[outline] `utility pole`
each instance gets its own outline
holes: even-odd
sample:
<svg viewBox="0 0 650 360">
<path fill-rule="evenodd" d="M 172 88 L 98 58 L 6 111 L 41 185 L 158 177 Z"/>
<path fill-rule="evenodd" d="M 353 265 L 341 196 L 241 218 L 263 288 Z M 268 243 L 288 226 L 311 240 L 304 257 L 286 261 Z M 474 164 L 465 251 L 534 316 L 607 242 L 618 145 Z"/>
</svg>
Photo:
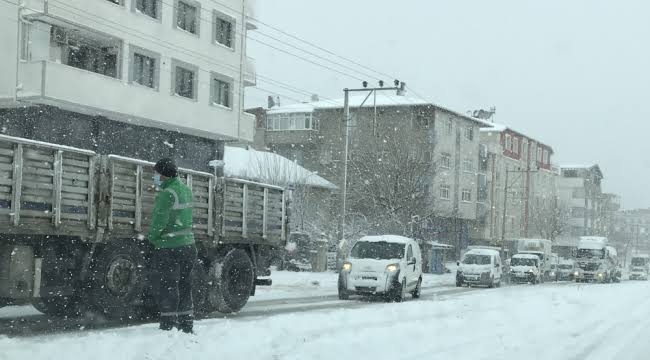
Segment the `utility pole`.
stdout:
<svg viewBox="0 0 650 360">
<path fill-rule="evenodd" d="M 368 88 L 368 82 L 364 81 L 362 84 L 363 88 L 350 89 L 346 88 L 344 90 L 344 115 L 343 122 L 345 127 L 344 138 L 344 157 L 343 166 L 344 164 L 341 197 L 340 226 L 339 235 L 341 243 L 342 244 L 346 243 L 345 234 L 347 203 L 347 188 L 348 166 L 350 135 L 350 101 L 349 96 L 351 92 L 355 92 L 368 93 L 364 100 L 359 106 L 361 109 L 371 95 L 375 94 L 374 102 L 375 101 L 374 122 L 376 125 L 376 117 L 377 113 L 376 108 L 376 91 L 396 91 L 397 96 L 404 92 L 406 83 L 396 80 L 394 82 L 394 87 L 384 87 L 384 82 L 379 80 L 379 87 L 372 88 Z"/>
</svg>

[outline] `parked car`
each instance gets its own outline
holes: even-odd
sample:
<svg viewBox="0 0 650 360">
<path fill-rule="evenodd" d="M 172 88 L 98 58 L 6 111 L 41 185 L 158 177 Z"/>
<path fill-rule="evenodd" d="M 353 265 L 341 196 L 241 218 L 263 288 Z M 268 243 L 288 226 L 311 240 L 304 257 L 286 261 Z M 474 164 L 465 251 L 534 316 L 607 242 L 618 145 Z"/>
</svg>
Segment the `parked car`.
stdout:
<svg viewBox="0 0 650 360">
<path fill-rule="evenodd" d="M 471 249 L 465 253 L 462 259 L 458 264 L 456 279 L 456 286 L 460 287 L 464 285 L 480 285 L 490 287 L 500 287 L 502 279 L 502 264 L 499 251 L 488 249 Z"/>
<path fill-rule="evenodd" d="M 391 235 L 381 235 L 379 236 L 366 236 L 357 241 L 351 250 L 348 259 L 343 264 L 339 274 L 338 291 L 339 298 L 343 300 L 348 299 L 350 295 L 382 295 L 391 300 L 398 302 L 403 301 L 409 292 L 415 298 L 420 298 L 422 279 L 422 257 L 420 247 L 415 240 L 401 236 Z"/>
</svg>

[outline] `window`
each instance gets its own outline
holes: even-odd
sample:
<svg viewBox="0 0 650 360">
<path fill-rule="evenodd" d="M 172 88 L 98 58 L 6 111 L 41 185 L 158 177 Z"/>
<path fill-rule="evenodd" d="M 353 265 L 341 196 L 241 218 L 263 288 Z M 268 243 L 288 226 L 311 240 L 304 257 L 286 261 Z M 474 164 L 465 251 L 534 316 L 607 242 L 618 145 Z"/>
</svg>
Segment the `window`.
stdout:
<svg viewBox="0 0 650 360">
<path fill-rule="evenodd" d="M 563 177 L 568 178 L 577 178 L 578 176 L 578 171 L 576 170 L 563 170 L 562 173 Z"/>
<path fill-rule="evenodd" d="M 465 138 L 470 141 L 473 141 L 474 135 L 474 130 L 472 126 L 469 126 L 465 128 Z"/>
<path fill-rule="evenodd" d="M 29 45 L 31 40 L 30 37 L 30 28 L 28 23 L 22 22 L 21 25 L 21 41 L 20 56 L 20 60 L 26 61 L 30 61 L 30 47 Z"/>
<path fill-rule="evenodd" d="M 225 15 L 215 12 L 213 17 L 214 19 L 214 41 L 229 48 L 234 48 L 234 38 L 235 20 Z"/>
<path fill-rule="evenodd" d="M 158 87 L 159 61 L 159 56 L 153 54 L 141 49 L 132 50 L 130 81 L 147 87 L 157 89 Z"/>
<path fill-rule="evenodd" d="M 512 150 L 512 140 L 511 135 L 507 134 L 505 136 L 505 148 L 506 150 L 511 152 Z"/>
<path fill-rule="evenodd" d="M 488 147 L 484 144 L 480 144 L 479 147 L 479 170 L 482 172 L 486 172 L 488 169 L 489 156 L 488 151 Z"/>
<path fill-rule="evenodd" d="M 135 6 L 135 11 L 142 14 L 146 15 L 155 19 L 160 19 L 160 0 L 134 0 Z"/>
<path fill-rule="evenodd" d="M 474 169 L 472 160 L 468 158 L 465 158 L 463 161 L 462 167 L 463 171 L 468 172 L 474 172 Z"/>
<path fill-rule="evenodd" d="M 527 162 L 528 160 L 528 142 L 525 138 L 522 142 L 522 156 Z"/>
<path fill-rule="evenodd" d="M 440 198 L 445 200 L 449 200 L 450 198 L 450 186 L 448 185 L 441 185 L 440 188 Z"/>
<path fill-rule="evenodd" d="M 571 216 L 574 218 L 583 218 L 585 215 L 585 208 L 583 207 L 573 207 L 571 210 Z"/>
<path fill-rule="evenodd" d="M 462 195 L 461 200 L 464 202 L 471 202 L 471 190 L 469 189 L 463 189 L 462 191 Z"/>
<path fill-rule="evenodd" d="M 477 184 L 478 182 L 477 191 L 477 201 L 479 202 L 483 202 L 487 201 L 488 197 L 488 187 L 487 176 L 484 174 L 479 174 L 477 177 Z"/>
<path fill-rule="evenodd" d="M 543 151 L 541 147 L 538 146 L 537 149 L 537 162 L 542 162 L 542 155 Z"/>
<path fill-rule="evenodd" d="M 443 168 L 451 168 L 451 155 L 447 153 L 442 153 L 441 156 L 441 162 L 440 166 Z"/>
<path fill-rule="evenodd" d="M 417 114 L 413 119 L 413 128 L 418 129 L 425 129 L 429 128 L 429 118 L 424 115 L 420 114 Z"/>
<path fill-rule="evenodd" d="M 181 29 L 193 34 L 199 34 L 199 22 L 200 20 L 199 15 L 200 13 L 198 5 L 195 3 L 191 3 L 184 1 L 177 0 L 176 4 L 175 23 L 177 28 Z"/>
<path fill-rule="evenodd" d="M 513 137 L 513 150 L 514 154 L 519 154 L 519 138 L 515 137 Z"/>
<path fill-rule="evenodd" d="M 544 149 L 546 150 L 543 150 L 543 164 L 548 164 L 549 162 L 549 154 L 548 150 Z"/>
<path fill-rule="evenodd" d="M 173 69 L 173 77 L 174 81 L 173 86 L 173 94 L 191 99 L 196 99 L 197 85 L 198 80 L 197 77 L 198 70 L 197 68 L 187 64 L 174 64 Z"/>
<path fill-rule="evenodd" d="M 232 80 L 218 75 L 214 74 L 212 75 L 211 92 L 211 103 L 214 105 L 220 105 L 228 108 L 232 108 Z"/>
<path fill-rule="evenodd" d="M 267 114 L 267 130 L 318 130 L 318 125 L 316 119 L 313 118 L 311 113 L 282 113 L 278 114 Z"/>
<path fill-rule="evenodd" d="M 74 40 L 70 39 L 68 33 L 65 29 L 54 26 L 51 29 L 51 41 L 61 50 L 62 56 L 62 61 L 65 65 L 115 78 L 120 78 L 120 62 L 121 42 L 103 37 L 101 34 L 94 33 L 90 36 L 83 36 L 86 34 L 80 34 L 75 36 Z"/>
<path fill-rule="evenodd" d="M 410 245 L 408 246 L 407 255 L 407 260 L 411 260 L 413 258 L 413 254 L 412 245 Z"/>
<path fill-rule="evenodd" d="M 453 131 L 453 121 L 450 119 L 449 118 L 446 122 L 446 131 L 447 135 L 452 135 Z"/>
</svg>

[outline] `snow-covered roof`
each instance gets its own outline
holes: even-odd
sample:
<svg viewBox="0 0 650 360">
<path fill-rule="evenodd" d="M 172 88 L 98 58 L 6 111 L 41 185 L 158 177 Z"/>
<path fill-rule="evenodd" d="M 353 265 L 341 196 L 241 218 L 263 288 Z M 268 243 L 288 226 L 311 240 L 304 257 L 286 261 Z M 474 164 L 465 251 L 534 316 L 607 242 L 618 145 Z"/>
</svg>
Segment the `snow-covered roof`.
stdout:
<svg viewBox="0 0 650 360">
<path fill-rule="evenodd" d="M 594 163 L 589 163 L 591 164 L 561 164 L 560 167 L 562 169 L 590 169 L 598 165 Z"/>
<path fill-rule="evenodd" d="M 411 97 L 404 95 L 396 95 L 385 92 L 377 92 L 376 101 L 373 95 L 367 98 L 367 93 L 352 93 L 349 97 L 349 105 L 351 108 L 360 107 L 363 102 L 363 107 L 374 107 L 375 103 L 379 107 L 408 106 L 425 105 L 429 105 L 453 114 L 476 122 L 480 125 L 489 126 L 493 124 L 433 103 L 424 99 Z M 328 99 L 315 102 L 291 104 L 271 107 L 266 114 L 303 113 L 310 113 L 318 109 L 331 109 L 344 108 L 344 98 Z"/>
<path fill-rule="evenodd" d="M 337 186 L 323 178 L 292 161 L 277 154 L 268 152 L 236 147 L 226 146 L 224 156 L 224 173 L 226 177 L 240 178 L 263 182 L 275 185 L 279 185 L 286 186 L 294 184 L 306 185 L 325 189 L 336 190 Z"/>
<path fill-rule="evenodd" d="M 485 127 L 480 128 L 481 133 L 482 132 L 501 132 L 506 130 L 507 126 L 502 124 L 489 121 L 482 119 L 474 118 Z"/>
<path fill-rule="evenodd" d="M 369 242 L 385 242 L 405 244 L 412 240 L 411 239 L 403 236 L 395 235 L 379 235 L 377 236 L 365 236 L 358 240 L 360 241 Z"/>
<path fill-rule="evenodd" d="M 512 258 L 533 259 L 539 260 L 539 256 L 534 254 L 523 253 L 519 253 L 514 255 L 513 254 Z"/>
<path fill-rule="evenodd" d="M 478 249 L 474 248 L 476 249 L 471 249 L 464 254 L 468 255 L 466 254 L 481 255 L 486 255 L 490 256 L 495 255 L 499 255 L 499 251 L 491 249 L 487 249 L 481 248 Z"/>
</svg>

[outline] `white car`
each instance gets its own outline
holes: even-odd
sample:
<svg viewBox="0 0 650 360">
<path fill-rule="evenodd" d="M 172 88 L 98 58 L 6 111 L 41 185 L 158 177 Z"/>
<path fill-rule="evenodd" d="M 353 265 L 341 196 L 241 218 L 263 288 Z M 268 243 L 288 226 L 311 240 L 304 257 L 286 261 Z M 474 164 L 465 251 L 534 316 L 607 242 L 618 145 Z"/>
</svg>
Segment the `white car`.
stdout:
<svg viewBox="0 0 650 360">
<path fill-rule="evenodd" d="M 456 286 L 459 287 L 465 284 L 470 285 L 481 285 L 489 287 L 500 287 L 502 278 L 502 265 L 500 255 L 498 251 L 490 249 L 471 249 L 464 254 L 462 261 L 458 263 L 458 268 L 456 278 Z"/>
<path fill-rule="evenodd" d="M 543 274 L 540 268 L 540 260 L 538 256 L 533 254 L 517 254 L 511 257 L 510 276 L 510 281 L 514 283 L 527 283 L 538 284 L 543 281 Z"/>
<path fill-rule="evenodd" d="M 343 300 L 348 299 L 350 295 L 383 295 L 394 301 L 400 302 L 404 300 L 407 294 L 411 293 L 414 298 L 420 298 L 422 279 L 422 257 L 418 243 L 412 239 L 394 235 L 382 235 L 380 236 L 367 236 L 360 239 L 351 250 L 349 257 L 343 264 L 339 276 L 338 290 L 339 298 Z"/>
</svg>

